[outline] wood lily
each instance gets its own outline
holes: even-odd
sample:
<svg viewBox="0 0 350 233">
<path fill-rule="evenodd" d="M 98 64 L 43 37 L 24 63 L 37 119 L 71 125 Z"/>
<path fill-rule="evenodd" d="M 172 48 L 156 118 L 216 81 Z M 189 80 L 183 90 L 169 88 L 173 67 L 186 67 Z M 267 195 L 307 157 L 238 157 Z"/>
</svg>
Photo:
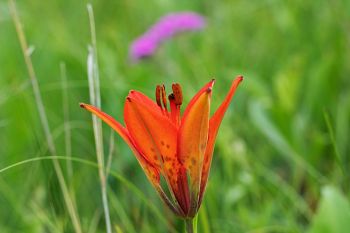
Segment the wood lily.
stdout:
<svg viewBox="0 0 350 233">
<path fill-rule="evenodd" d="M 124 109 L 124 115 L 125 127 L 120 123 L 110 116 L 93 106 L 83 103 L 79 105 L 99 117 L 120 135 L 132 150 L 150 182 L 172 212 L 185 219 L 190 219 L 194 218 L 200 207 L 208 178 L 216 138 L 220 124 L 238 85 L 244 78 L 239 75 L 233 82 L 227 95 L 222 103 L 210 118 L 210 110 L 212 91 L 215 80 L 211 80 L 194 96 L 181 116 L 180 109 L 183 99 L 180 84 L 172 84 L 172 92 L 167 98 L 164 86 L 159 84 L 156 89 L 156 103 L 138 91 L 130 91 L 126 99 Z M 164 186 L 168 187 L 168 192 L 164 192 Z M 163 176 L 165 182 L 160 181 Z"/>
</svg>

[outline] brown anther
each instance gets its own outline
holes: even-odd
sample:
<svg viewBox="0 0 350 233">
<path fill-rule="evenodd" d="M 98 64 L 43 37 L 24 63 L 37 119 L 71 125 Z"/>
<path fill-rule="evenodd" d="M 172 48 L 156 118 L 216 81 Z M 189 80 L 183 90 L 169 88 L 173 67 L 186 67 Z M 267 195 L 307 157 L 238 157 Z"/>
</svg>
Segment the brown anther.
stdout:
<svg viewBox="0 0 350 233">
<path fill-rule="evenodd" d="M 167 109 L 167 101 L 165 87 L 166 86 L 162 85 L 162 93 L 161 91 L 162 97 L 161 95 L 162 99 L 164 108 Z"/>
<path fill-rule="evenodd" d="M 156 88 L 156 94 L 155 92 L 156 96 L 156 101 L 158 106 L 161 107 L 162 107 L 161 102 L 162 91 L 162 87 L 161 85 L 157 85 Z"/>
<path fill-rule="evenodd" d="M 181 105 L 183 100 L 182 91 L 182 89 L 180 85 L 176 83 L 172 85 L 172 88 L 174 96 L 174 101 L 176 105 Z"/>
</svg>

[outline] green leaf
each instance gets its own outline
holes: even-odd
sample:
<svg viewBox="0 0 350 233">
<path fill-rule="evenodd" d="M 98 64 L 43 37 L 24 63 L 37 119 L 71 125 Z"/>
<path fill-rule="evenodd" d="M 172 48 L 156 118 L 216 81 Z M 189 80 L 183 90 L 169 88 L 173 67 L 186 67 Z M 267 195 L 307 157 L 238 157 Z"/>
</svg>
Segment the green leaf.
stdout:
<svg viewBox="0 0 350 233">
<path fill-rule="evenodd" d="M 347 199 L 343 195 L 340 191 L 333 187 L 327 186 L 322 189 L 322 198 L 317 213 L 314 218 L 310 229 L 307 233 L 348 233 L 350 230 L 350 205 Z"/>
</svg>

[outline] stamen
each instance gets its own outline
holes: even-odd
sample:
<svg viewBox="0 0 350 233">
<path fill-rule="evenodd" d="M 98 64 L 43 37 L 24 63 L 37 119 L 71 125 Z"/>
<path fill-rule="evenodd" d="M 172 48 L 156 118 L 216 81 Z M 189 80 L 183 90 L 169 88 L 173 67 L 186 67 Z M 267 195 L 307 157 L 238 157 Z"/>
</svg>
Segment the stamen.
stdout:
<svg viewBox="0 0 350 233">
<path fill-rule="evenodd" d="M 157 105 L 161 108 L 162 112 L 165 116 L 168 116 L 168 112 L 167 105 L 166 95 L 165 86 L 163 85 L 157 85 L 156 88 L 156 101 Z"/>
<path fill-rule="evenodd" d="M 174 96 L 174 100 L 176 105 L 181 105 L 183 100 L 182 90 L 181 86 L 177 83 L 176 83 L 172 85 L 172 88 Z"/>
<path fill-rule="evenodd" d="M 156 91 L 155 96 L 156 94 L 156 100 L 157 104 L 161 109 L 162 107 L 161 101 L 162 91 L 162 86 L 158 85 L 156 87 Z"/>
<path fill-rule="evenodd" d="M 161 88 L 162 91 L 161 92 L 162 97 L 161 95 L 163 104 L 165 110 L 167 111 L 167 101 L 165 87 L 163 84 Z"/>
</svg>

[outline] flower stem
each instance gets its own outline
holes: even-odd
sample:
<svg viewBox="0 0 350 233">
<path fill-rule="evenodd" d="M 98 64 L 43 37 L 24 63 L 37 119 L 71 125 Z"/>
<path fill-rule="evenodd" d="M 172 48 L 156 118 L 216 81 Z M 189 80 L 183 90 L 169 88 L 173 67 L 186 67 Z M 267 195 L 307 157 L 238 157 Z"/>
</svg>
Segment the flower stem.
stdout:
<svg viewBox="0 0 350 233">
<path fill-rule="evenodd" d="M 195 216 L 195 217 L 191 219 L 187 219 L 185 220 L 186 230 L 187 233 L 197 233 L 197 217 L 198 215 Z"/>
<path fill-rule="evenodd" d="M 193 224 L 193 219 L 186 219 L 185 222 L 186 228 L 186 232 L 189 233 L 194 233 Z"/>
</svg>

